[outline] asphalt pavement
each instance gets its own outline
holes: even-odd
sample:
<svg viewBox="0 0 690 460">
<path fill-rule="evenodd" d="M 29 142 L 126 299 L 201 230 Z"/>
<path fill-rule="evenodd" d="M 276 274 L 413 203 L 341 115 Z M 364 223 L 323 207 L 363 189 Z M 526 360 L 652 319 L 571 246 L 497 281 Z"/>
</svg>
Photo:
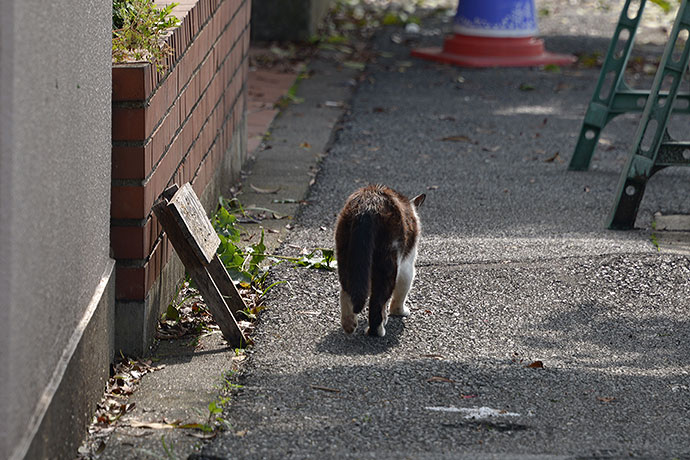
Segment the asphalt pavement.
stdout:
<svg viewBox="0 0 690 460">
<path fill-rule="evenodd" d="M 600 68 L 581 65 L 560 68 L 462 69 L 409 58 L 411 46 L 441 45 L 439 18 L 422 23 L 422 34 L 407 34 L 399 27 L 381 27 L 371 43 L 376 57 L 361 74 L 335 60 L 313 61 L 309 78 L 301 82 L 297 95 L 304 101 L 281 112 L 247 182 L 281 190 L 275 196 L 255 195 L 250 199 L 293 204 L 294 219 L 274 238 L 281 254 L 292 255 L 318 247 L 332 248 L 335 218 L 348 194 L 369 183 L 383 183 L 409 195 L 428 194 L 420 213 L 423 228 L 415 280 L 407 303 L 413 313 L 407 318 L 391 317 L 385 338 L 366 337 L 364 314 L 354 335 L 345 335 L 340 326 L 336 272 L 280 265 L 273 268 L 272 281 L 285 281 L 270 292 L 253 334 L 254 343 L 233 382 L 239 385 L 222 415 L 230 424 L 189 459 L 301 459 L 346 458 L 413 459 L 690 458 L 690 235 L 684 231 L 667 233 L 654 223 L 670 215 L 690 215 L 690 174 L 683 168 L 665 169 L 649 182 L 634 231 L 607 231 L 605 224 L 638 121 L 636 114 L 621 116 L 606 127 L 588 173 L 566 170 Z M 539 22 L 549 50 L 591 56 L 605 52 L 617 17 L 615 8 L 576 9 L 577 2 L 555 1 Z M 227 366 L 234 352 L 217 346 L 202 356 L 211 362 L 202 369 L 192 367 L 193 358 L 183 358 L 169 375 L 209 375 Z M 658 38 L 663 31 L 650 29 L 639 38 L 656 38 L 642 48 L 643 62 L 661 54 Z M 631 77 L 640 88 L 652 82 L 642 69 Z M 672 120 L 671 132 L 686 133 L 687 119 Z M 140 458 L 135 453 L 108 458 Z M 165 401 L 165 389 L 154 392 Z M 133 433 L 127 442 L 140 443 Z"/>
<path fill-rule="evenodd" d="M 668 168 L 650 180 L 634 231 L 607 231 L 605 223 L 638 120 L 636 115 L 621 116 L 606 128 L 589 172 L 566 170 L 599 69 L 580 66 L 557 69 L 461 69 L 409 58 L 411 46 L 440 44 L 440 35 L 412 36 L 396 28 L 382 28 L 371 44 L 378 57 L 368 65 L 348 102 L 349 108 L 329 147 L 314 182 L 281 249 L 291 255 L 301 248 L 332 247 L 335 217 L 350 192 L 369 183 L 384 183 L 411 196 L 424 191 L 428 196 L 420 212 L 423 230 L 415 281 L 408 301 L 412 316 L 390 319 L 385 338 L 364 337 L 364 315 L 354 335 L 346 336 L 339 325 L 338 282 L 335 272 L 278 266 L 273 279 L 288 281 L 273 290 L 254 334 L 256 344 L 238 380 L 241 385 L 224 414 L 232 425 L 193 458 L 376 458 L 384 459 L 509 458 L 690 458 L 690 262 L 687 257 L 688 238 L 671 247 L 657 245 L 664 237 L 652 228 L 655 214 L 690 214 L 688 170 Z M 541 18 L 549 50 L 582 54 L 605 51 L 617 13 L 592 10 L 585 18 L 570 17 L 574 29 L 562 26 L 562 18 Z M 286 112 L 277 123 L 299 134 L 300 120 Z M 302 96 L 330 100 L 328 93 L 309 94 L 309 86 L 301 86 Z M 661 47 L 650 44 L 645 48 L 648 60 L 661 53 Z M 587 33 L 578 33 L 579 20 L 588 24 Z M 651 77 L 642 75 L 637 84 L 649 84 Z M 422 30 L 434 31 L 435 23 L 423 25 Z M 683 118 L 674 125 L 683 132 Z"/>
</svg>

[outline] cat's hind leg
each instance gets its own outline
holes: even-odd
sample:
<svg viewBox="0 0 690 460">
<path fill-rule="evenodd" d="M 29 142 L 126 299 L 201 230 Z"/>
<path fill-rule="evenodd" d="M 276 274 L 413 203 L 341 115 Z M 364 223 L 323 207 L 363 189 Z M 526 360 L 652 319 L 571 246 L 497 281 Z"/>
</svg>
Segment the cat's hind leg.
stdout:
<svg viewBox="0 0 690 460">
<path fill-rule="evenodd" d="M 369 304 L 369 327 L 366 332 L 368 335 L 382 337 L 386 334 L 385 326 L 388 315 L 388 302 L 394 289 L 397 269 L 397 263 L 393 260 L 378 258 L 378 261 L 373 268 L 371 288 L 371 294 Z"/>
<path fill-rule="evenodd" d="M 341 323 L 344 330 L 347 334 L 352 334 L 356 328 L 357 324 L 356 314 L 354 313 L 354 309 L 353 304 L 349 295 L 341 287 L 340 295 L 341 317 Z"/>
<path fill-rule="evenodd" d="M 415 276 L 415 269 L 414 265 L 416 256 L 416 248 L 401 261 L 399 267 L 390 305 L 390 314 L 400 316 L 409 316 L 410 310 L 404 305 L 413 280 Z"/>
</svg>

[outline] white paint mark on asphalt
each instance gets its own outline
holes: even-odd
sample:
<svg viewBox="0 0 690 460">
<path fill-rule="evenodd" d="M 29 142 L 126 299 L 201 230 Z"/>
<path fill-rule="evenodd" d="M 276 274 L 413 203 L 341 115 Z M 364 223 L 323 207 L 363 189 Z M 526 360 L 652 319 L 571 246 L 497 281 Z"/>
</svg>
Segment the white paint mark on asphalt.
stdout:
<svg viewBox="0 0 690 460">
<path fill-rule="evenodd" d="M 557 108 L 549 106 L 529 105 L 522 105 L 524 106 L 509 107 L 502 109 L 496 111 L 495 114 L 500 115 L 530 114 L 535 115 L 547 115 L 551 114 L 558 113 Z"/>
<path fill-rule="evenodd" d="M 468 418 L 481 419 L 491 417 L 511 417 L 520 416 L 520 414 L 486 407 L 459 408 L 452 406 L 448 407 L 433 406 L 424 408 L 428 410 L 442 412 L 457 412 L 465 414 L 463 418 Z"/>
</svg>

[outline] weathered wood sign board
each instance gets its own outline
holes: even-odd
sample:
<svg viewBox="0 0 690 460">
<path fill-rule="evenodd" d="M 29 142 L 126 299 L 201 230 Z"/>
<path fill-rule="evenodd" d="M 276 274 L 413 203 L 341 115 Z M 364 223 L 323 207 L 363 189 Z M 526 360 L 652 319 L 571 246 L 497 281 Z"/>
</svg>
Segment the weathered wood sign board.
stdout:
<svg viewBox="0 0 690 460">
<path fill-rule="evenodd" d="M 246 306 L 216 252 L 220 242 L 197 196 L 188 182 L 181 187 L 174 185 L 167 189 L 160 200 L 154 205 L 153 209 L 174 248 L 199 290 L 215 320 L 218 324 L 225 339 L 234 347 L 241 347 L 247 344 L 247 340 L 240 329 L 234 316 L 239 311 L 244 310 Z"/>
</svg>

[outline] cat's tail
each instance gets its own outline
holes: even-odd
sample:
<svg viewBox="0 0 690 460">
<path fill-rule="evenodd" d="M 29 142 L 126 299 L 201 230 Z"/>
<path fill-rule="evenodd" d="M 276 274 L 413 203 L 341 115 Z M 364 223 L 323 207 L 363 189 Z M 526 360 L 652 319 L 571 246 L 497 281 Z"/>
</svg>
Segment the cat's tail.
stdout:
<svg viewBox="0 0 690 460">
<path fill-rule="evenodd" d="M 360 313 L 363 309 L 369 296 L 371 285 L 371 274 L 373 259 L 375 231 L 375 222 L 373 216 L 366 214 L 361 214 L 354 223 L 350 237 L 349 248 L 350 252 L 349 256 L 348 273 L 350 293 L 349 293 L 353 306 L 353 310 L 355 314 Z"/>
</svg>

